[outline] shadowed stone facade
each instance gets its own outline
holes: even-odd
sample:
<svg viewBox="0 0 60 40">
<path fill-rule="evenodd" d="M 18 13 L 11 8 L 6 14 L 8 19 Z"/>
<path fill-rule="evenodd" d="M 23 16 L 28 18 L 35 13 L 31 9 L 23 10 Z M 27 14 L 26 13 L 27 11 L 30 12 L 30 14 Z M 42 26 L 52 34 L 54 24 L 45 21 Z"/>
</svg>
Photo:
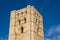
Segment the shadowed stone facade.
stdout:
<svg viewBox="0 0 60 40">
<path fill-rule="evenodd" d="M 10 22 L 9 35 L 9 36 L 8 40 L 44 40 L 43 26 L 43 24 L 42 15 L 32 6 L 28 5 L 27 7 L 19 10 L 15 10 L 11 11 Z"/>
</svg>

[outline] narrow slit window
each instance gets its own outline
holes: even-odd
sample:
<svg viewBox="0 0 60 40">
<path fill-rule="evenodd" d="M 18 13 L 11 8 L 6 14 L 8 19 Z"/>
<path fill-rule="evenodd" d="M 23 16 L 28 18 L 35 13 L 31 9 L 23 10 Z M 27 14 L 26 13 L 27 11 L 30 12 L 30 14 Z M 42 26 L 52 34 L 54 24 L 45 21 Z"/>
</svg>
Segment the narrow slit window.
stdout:
<svg viewBox="0 0 60 40">
<path fill-rule="evenodd" d="M 23 27 L 21 27 L 21 33 L 23 33 Z"/>
<path fill-rule="evenodd" d="M 24 16 L 24 20 L 26 24 L 26 18 Z"/>
<path fill-rule="evenodd" d="M 23 15 L 23 12 L 21 12 L 21 15 Z"/>
<path fill-rule="evenodd" d="M 39 32 L 39 28 L 37 28 L 37 34 Z"/>
</svg>

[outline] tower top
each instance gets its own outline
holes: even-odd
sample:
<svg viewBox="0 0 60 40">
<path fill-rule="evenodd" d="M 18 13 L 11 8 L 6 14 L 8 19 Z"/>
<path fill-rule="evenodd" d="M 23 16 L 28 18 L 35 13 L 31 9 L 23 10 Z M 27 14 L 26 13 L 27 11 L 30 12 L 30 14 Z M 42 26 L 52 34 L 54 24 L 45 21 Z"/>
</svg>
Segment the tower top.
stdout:
<svg viewBox="0 0 60 40">
<path fill-rule="evenodd" d="M 32 5 L 27 5 L 30 6 Z"/>
<path fill-rule="evenodd" d="M 11 11 L 10 24 L 10 25 L 9 29 L 10 27 L 9 32 L 9 39 L 7 40 L 44 40 L 43 26 L 43 22 L 42 17 L 38 11 L 36 10 L 34 6 L 28 5 L 27 7 L 17 10 L 15 10 Z"/>
</svg>

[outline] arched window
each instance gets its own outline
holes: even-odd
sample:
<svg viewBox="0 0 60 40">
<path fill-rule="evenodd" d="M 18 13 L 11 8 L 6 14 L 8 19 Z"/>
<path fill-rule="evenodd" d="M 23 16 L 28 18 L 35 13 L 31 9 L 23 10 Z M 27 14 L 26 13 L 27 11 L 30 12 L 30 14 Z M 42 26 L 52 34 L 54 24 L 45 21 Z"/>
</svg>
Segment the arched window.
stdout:
<svg viewBox="0 0 60 40">
<path fill-rule="evenodd" d="M 24 17 L 24 21 L 26 24 L 26 17 Z"/>
<path fill-rule="evenodd" d="M 21 12 L 21 15 L 23 15 L 23 12 Z"/>
<path fill-rule="evenodd" d="M 19 13 L 17 13 L 17 17 L 19 18 Z"/>
<path fill-rule="evenodd" d="M 38 17 L 38 14 L 37 15 Z"/>
<path fill-rule="evenodd" d="M 37 29 L 37 34 L 39 31 L 39 26 Z"/>
<path fill-rule="evenodd" d="M 27 10 L 24 12 L 27 13 Z"/>
<path fill-rule="evenodd" d="M 21 32 L 22 34 L 24 30 L 22 26 L 21 28 Z"/>
<path fill-rule="evenodd" d="M 36 11 L 35 12 L 35 16 L 37 16 Z"/>
<path fill-rule="evenodd" d="M 38 20 L 39 19 L 36 19 L 36 23 Z"/>
</svg>

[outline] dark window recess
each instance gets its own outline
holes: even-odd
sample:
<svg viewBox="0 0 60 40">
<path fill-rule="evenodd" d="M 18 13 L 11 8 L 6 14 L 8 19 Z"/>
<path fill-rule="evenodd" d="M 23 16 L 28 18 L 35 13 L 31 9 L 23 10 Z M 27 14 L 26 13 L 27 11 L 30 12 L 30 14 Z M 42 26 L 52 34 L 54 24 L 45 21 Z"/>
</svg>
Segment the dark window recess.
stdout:
<svg viewBox="0 0 60 40">
<path fill-rule="evenodd" d="M 23 33 L 23 27 L 21 27 L 21 33 Z"/>
<path fill-rule="evenodd" d="M 21 12 L 21 15 L 23 15 L 23 12 Z"/>
<path fill-rule="evenodd" d="M 37 34 L 39 32 L 39 28 L 37 28 Z"/>
<path fill-rule="evenodd" d="M 24 16 L 24 20 L 26 24 L 26 18 Z"/>
<path fill-rule="evenodd" d="M 38 14 L 37 15 L 38 17 Z"/>
<path fill-rule="evenodd" d="M 27 13 L 27 11 L 24 12 Z"/>
<path fill-rule="evenodd" d="M 19 12 L 18 15 L 19 17 Z"/>
</svg>

